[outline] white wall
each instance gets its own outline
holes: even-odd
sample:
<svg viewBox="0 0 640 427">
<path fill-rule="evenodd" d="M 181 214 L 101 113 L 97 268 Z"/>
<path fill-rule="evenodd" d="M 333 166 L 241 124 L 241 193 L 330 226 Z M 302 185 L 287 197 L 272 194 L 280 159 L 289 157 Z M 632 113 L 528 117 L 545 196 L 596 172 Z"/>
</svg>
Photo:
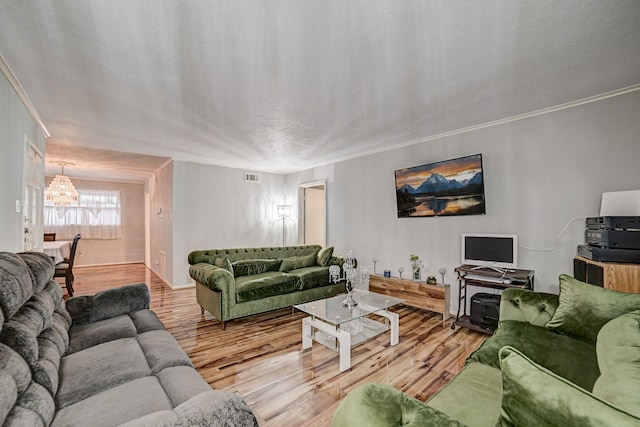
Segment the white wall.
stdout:
<svg viewBox="0 0 640 427">
<path fill-rule="evenodd" d="M 517 233 L 520 246 L 537 249 L 554 247 L 556 238 L 569 221 L 579 216 L 598 216 L 601 192 L 640 189 L 640 91 L 547 114 L 457 135 L 294 174 L 287 177 L 289 191 L 299 183 L 327 179 L 328 245 L 334 245 L 338 254 L 352 248 L 361 265 L 373 267 L 372 258 L 378 258 L 377 272 L 390 268 L 395 276 L 400 265 L 409 271 L 409 254 L 417 253 L 430 268 L 426 274 L 436 275 L 440 267 L 447 267 L 446 281 L 452 284 L 453 307 L 457 307 L 457 284 L 453 270 L 460 262 L 460 234 L 466 232 Z M 394 170 L 477 153 L 483 153 L 487 215 L 425 218 L 397 218 L 394 182 Z M 519 267 L 535 269 L 535 290 L 558 293 L 557 277 L 561 273 L 572 273 L 572 262 L 578 244 L 583 243 L 584 219 L 572 223 L 561 237 L 558 247 L 551 251 L 519 250 Z"/>
<path fill-rule="evenodd" d="M 282 242 L 282 224 L 276 216 L 275 206 L 285 203 L 294 204 L 283 196 L 285 176 L 276 174 L 260 173 L 260 183 L 244 182 L 244 170 L 175 161 L 173 165 L 173 233 L 174 237 L 173 256 L 173 277 L 171 282 L 174 287 L 181 287 L 195 282 L 188 275 L 189 266 L 187 258 L 191 251 L 204 249 L 267 246 L 280 246 Z M 287 244 L 293 244 L 296 240 L 287 240 Z M 294 229 L 294 224 L 286 226 Z"/>
<path fill-rule="evenodd" d="M 16 252 L 23 250 L 23 233 L 22 214 L 16 211 L 16 200 L 23 200 L 23 173 L 25 146 L 24 147 L 25 135 L 43 154 L 45 150 L 45 138 L 41 131 L 23 103 L 3 73 L 0 72 L 0 149 L 2 153 L 0 157 L 0 250 Z"/>
</svg>

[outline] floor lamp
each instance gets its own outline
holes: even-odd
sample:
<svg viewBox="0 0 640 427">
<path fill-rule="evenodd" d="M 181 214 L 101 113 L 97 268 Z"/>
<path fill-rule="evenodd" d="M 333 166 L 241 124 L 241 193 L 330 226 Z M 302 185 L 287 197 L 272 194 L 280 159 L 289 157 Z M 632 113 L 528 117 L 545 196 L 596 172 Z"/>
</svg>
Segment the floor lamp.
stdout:
<svg viewBox="0 0 640 427">
<path fill-rule="evenodd" d="M 277 205 L 277 211 L 278 217 L 282 219 L 282 246 L 286 245 L 285 244 L 285 223 L 287 219 L 291 217 L 291 213 L 292 207 L 291 205 Z"/>
</svg>

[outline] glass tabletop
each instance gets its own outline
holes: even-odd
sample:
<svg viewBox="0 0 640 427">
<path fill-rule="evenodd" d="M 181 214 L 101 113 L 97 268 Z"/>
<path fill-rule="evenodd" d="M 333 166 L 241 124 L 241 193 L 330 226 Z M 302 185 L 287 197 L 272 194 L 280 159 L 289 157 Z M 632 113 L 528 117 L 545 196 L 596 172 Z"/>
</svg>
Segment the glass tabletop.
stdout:
<svg viewBox="0 0 640 427">
<path fill-rule="evenodd" d="M 353 299 L 359 304 L 353 308 L 349 308 L 342 305 L 342 301 L 346 299 L 346 294 L 338 295 L 330 298 L 308 302 L 307 303 L 295 305 L 295 308 L 308 314 L 335 325 L 341 324 L 393 306 L 404 302 L 404 300 L 386 295 L 365 291 L 357 290 L 353 292 Z"/>
</svg>

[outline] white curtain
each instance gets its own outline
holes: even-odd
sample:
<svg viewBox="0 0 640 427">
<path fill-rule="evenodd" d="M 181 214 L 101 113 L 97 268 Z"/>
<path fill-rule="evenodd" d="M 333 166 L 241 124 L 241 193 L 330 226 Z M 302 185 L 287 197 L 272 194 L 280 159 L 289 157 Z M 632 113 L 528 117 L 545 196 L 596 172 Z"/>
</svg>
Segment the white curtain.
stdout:
<svg viewBox="0 0 640 427">
<path fill-rule="evenodd" d="M 121 222 L 120 190 L 96 190 L 78 189 L 79 197 L 78 206 L 55 206 L 51 203 L 45 201 L 44 212 L 44 232 L 56 233 L 56 240 L 72 240 L 76 234 L 81 234 L 83 239 L 118 239 L 122 237 Z"/>
</svg>

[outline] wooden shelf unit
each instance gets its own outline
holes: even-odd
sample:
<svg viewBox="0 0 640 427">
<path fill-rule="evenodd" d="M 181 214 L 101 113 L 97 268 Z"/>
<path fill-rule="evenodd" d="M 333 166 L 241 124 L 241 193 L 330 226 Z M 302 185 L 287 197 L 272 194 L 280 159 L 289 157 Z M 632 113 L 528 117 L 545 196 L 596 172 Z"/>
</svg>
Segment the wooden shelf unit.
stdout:
<svg viewBox="0 0 640 427">
<path fill-rule="evenodd" d="M 421 281 L 391 277 L 387 277 L 377 274 L 372 274 L 370 277 L 369 290 L 375 292 L 403 299 L 406 301 L 403 304 L 413 307 L 424 309 L 442 314 L 443 318 L 443 325 L 450 317 L 450 285 L 446 284 L 431 285 Z"/>
<path fill-rule="evenodd" d="M 609 289 L 629 293 L 640 293 L 640 264 L 604 262 L 590 260 L 581 256 L 574 257 L 574 277 L 579 280 Z"/>
</svg>

